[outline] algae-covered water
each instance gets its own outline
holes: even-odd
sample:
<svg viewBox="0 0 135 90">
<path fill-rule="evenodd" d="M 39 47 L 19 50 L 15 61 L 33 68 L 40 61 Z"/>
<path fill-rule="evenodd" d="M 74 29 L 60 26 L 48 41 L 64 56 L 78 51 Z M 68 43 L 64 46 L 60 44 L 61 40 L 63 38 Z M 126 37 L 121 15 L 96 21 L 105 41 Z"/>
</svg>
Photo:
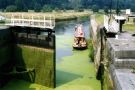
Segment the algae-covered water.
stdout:
<svg viewBox="0 0 135 90">
<path fill-rule="evenodd" d="M 88 40 L 90 36 L 89 29 L 90 25 L 89 20 L 84 20 L 82 21 L 69 21 L 58 23 L 55 29 L 56 33 L 56 90 L 100 90 L 100 81 L 96 80 L 96 75 L 94 65 L 91 61 L 89 57 L 89 49 L 81 51 L 77 50 L 73 50 L 72 46 L 73 40 L 74 28 L 76 24 L 83 24 L 85 35 L 85 36 Z"/>
</svg>

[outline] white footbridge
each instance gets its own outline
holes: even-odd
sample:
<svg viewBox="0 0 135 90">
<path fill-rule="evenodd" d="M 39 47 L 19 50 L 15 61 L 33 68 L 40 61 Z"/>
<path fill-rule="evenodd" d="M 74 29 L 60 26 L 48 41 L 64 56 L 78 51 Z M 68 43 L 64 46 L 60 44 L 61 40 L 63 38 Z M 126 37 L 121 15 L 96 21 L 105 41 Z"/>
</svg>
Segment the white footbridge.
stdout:
<svg viewBox="0 0 135 90">
<path fill-rule="evenodd" d="M 12 14 L 11 18 L 6 19 L 6 25 L 12 27 L 16 26 L 23 27 L 39 28 L 44 29 L 54 29 L 55 25 L 55 17 L 52 15 L 47 15 L 49 16 L 45 15 L 34 15 L 34 14 L 27 16 L 23 14 Z"/>
</svg>

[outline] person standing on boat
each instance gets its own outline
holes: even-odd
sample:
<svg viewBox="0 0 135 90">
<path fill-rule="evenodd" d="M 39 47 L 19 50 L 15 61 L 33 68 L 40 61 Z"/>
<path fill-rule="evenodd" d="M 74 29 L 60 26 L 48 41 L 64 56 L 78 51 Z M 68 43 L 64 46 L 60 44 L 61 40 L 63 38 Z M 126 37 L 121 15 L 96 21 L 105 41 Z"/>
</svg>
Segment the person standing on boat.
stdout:
<svg viewBox="0 0 135 90">
<path fill-rule="evenodd" d="M 75 43 L 77 41 L 78 46 L 79 45 L 81 40 L 82 40 L 83 37 L 84 39 L 84 34 L 82 25 L 79 25 L 75 27 L 75 41 L 76 39 Z"/>
</svg>

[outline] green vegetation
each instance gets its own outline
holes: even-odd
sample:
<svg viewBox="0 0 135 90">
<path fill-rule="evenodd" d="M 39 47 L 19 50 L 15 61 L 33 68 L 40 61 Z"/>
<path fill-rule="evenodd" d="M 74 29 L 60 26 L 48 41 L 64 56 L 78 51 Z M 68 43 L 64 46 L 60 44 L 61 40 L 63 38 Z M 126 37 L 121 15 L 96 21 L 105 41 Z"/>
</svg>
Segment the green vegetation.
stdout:
<svg viewBox="0 0 135 90">
<path fill-rule="evenodd" d="M 125 24 L 123 27 L 124 30 L 128 31 L 135 32 L 135 25 L 133 24 Z"/>
<path fill-rule="evenodd" d="M 42 9 L 42 12 L 52 12 L 53 9 L 52 8 L 50 5 L 44 5 Z"/>
<path fill-rule="evenodd" d="M 133 71 L 131 72 L 135 73 L 135 67 L 133 67 Z"/>
<path fill-rule="evenodd" d="M 107 8 L 105 5 L 104 10 L 105 14 L 108 14 L 109 12 L 108 6 Z"/>
<path fill-rule="evenodd" d="M 54 89 L 44 86 L 38 84 L 26 82 L 27 81 L 16 79 L 14 79 L 10 81 L 6 86 L 1 89 L 2 90 L 54 90 Z"/>
<path fill-rule="evenodd" d="M 11 52 L 10 54 L 11 46 L 10 48 L 7 44 L 7 46 L 5 46 L 1 48 L 0 49 L 0 67 L 6 63 L 10 61 L 10 56 Z"/>
<path fill-rule="evenodd" d="M 92 8 L 93 13 L 94 12 L 98 12 L 99 11 L 99 7 L 97 5 L 93 5 Z"/>
<path fill-rule="evenodd" d="M 0 24 L 5 24 L 5 22 L 6 21 L 2 20 L 1 19 Z"/>
<path fill-rule="evenodd" d="M 103 21 L 104 17 L 103 19 L 103 14 L 97 14 L 99 13 L 95 14 L 95 18 L 98 24 L 101 25 L 104 23 L 104 19 Z"/>
<path fill-rule="evenodd" d="M 17 7 L 14 5 L 9 5 L 11 6 L 7 6 L 6 11 L 7 12 L 16 12 L 17 11 Z"/>
<path fill-rule="evenodd" d="M 123 26 L 123 30 L 128 31 L 135 32 L 135 27 L 134 20 L 132 19 L 130 19 L 128 23 L 127 21 Z M 97 13 L 96 15 L 95 13 L 95 18 L 99 25 L 103 24 L 104 22 L 103 18 L 103 14 L 101 14 Z"/>
<path fill-rule="evenodd" d="M 131 19 L 130 17 L 129 21 L 124 24 L 123 29 L 127 31 L 135 32 L 135 26 L 134 19 Z"/>
<path fill-rule="evenodd" d="M 54 70 L 53 63 L 54 65 L 53 60 L 53 54 L 52 50 L 51 52 L 47 50 L 45 50 L 41 48 L 41 49 L 29 46 L 18 45 L 14 47 L 15 51 L 15 65 L 19 67 L 28 68 L 34 68 L 35 70 L 35 83 L 43 85 L 50 87 L 53 87 L 54 85 L 53 81 L 54 79 Z M 22 75 L 22 78 L 25 80 L 27 80 L 30 81 L 28 80 L 32 78 L 28 78 L 32 76 L 28 75 L 24 75 L 26 74 Z"/>
<path fill-rule="evenodd" d="M 90 41 L 89 44 L 89 56 L 92 62 L 93 61 L 94 63 L 94 49 L 92 43 L 92 41 Z"/>
<path fill-rule="evenodd" d="M 94 65 L 93 63 L 90 63 L 90 58 L 88 57 L 89 51 L 89 49 L 82 51 L 74 51 L 73 55 L 72 56 L 68 56 L 61 59 L 63 59 L 61 63 L 57 64 L 56 65 L 57 68 L 56 69 L 57 72 L 56 73 L 57 79 L 60 79 L 61 82 L 57 82 L 57 86 L 60 86 L 55 89 L 57 90 L 67 90 L 71 89 L 78 90 L 101 90 L 100 87 L 101 87 L 100 85 L 100 81 L 96 80 L 96 75 Z"/>
<path fill-rule="evenodd" d="M 48 12 L 48 10 L 55 10 L 53 9 L 58 8 L 60 10 L 68 10 L 75 9 L 73 10 L 86 9 L 91 9 L 96 6 L 97 7 L 101 9 L 104 9 L 104 6 L 107 6 L 109 8 L 111 4 L 111 1 L 109 0 L 13 0 L 15 1 L 11 0 L 0 0 L 0 9 L 4 11 L 5 9 L 11 5 L 13 5 L 17 7 L 17 11 L 27 12 L 29 10 L 42 11 L 42 9 L 45 5 L 47 7 L 43 10 Z M 131 8 L 133 12 L 134 10 L 135 12 L 135 3 L 134 5 L 135 1 L 135 0 L 118 0 L 119 1 L 118 4 L 118 8 L 121 9 Z M 113 0 L 112 1 L 112 8 L 115 9 L 116 9 L 117 5 L 117 0 Z"/>
<path fill-rule="evenodd" d="M 56 63 L 56 86 L 57 86 L 55 90 L 101 90 L 101 86 L 100 81 L 96 79 L 96 74 L 94 65 L 91 61 L 89 57 L 89 53 L 90 49 L 86 49 L 88 50 L 78 51 L 80 50 L 74 50 L 72 51 L 73 55 L 69 56 L 62 57 L 60 61 L 60 63 Z M 63 50 L 66 49 L 72 48 L 73 38 L 71 35 L 66 35 L 66 38 L 65 35 L 61 35 L 63 36 L 58 36 L 56 37 L 57 41 L 56 44 L 56 48 L 63 49 Z M 64 40 L 60 39 L 63 38 Z"/>
<path fill-rule="evenodd" d="M 24 13 L 26 12 L 21 13 L 17 12 L 13 14 L 17 14 L 15 15 L 19 14 L 17 15 L 22 14 L 23 14 L 25 18 L 29 18 L 29 16 L 34 14 L 36 16 L 40 16 L 40 18 L 44 18 L 43 17 L 45 14 L 46 18 L 51 18 L 49 17 L 50 15 L 55 16 L 56 21 L 68 20 L 77 19 L 79 17 L 89 17 L 91 13 L 92 12 L 87 11 L 81 12 L 76 12 L 72 11 L 74 12 L 55 12 L 41 13 Z M 11 18 L 12 14 L 12 13 L 1 13 L 2 15 L 6 17 Z"/>
<path fill-rule="evenodd" d="M 114 90 L 113 86 L 113 82 L 111 80 L 109 75 L 111 74 L 107 71 L 109 70 L 105 70 L 103 71 L 104 73 L 103 77 L 102 75 L 103 81 L 103 89 L 106 90 Z"/>
</svg>

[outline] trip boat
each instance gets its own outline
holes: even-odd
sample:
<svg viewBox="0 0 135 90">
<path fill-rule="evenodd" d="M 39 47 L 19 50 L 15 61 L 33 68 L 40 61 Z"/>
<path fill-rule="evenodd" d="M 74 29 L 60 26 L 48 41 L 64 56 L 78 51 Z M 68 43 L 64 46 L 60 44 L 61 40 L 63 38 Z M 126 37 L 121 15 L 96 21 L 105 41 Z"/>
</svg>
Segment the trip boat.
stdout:
<svg viewBox="0 0 135 90">
<path fill-rule="evenodd" d="M 85 39 L 83 28 L 83 26 L 81 25 L 79 25 L 75 27 L 74 40 L 73 47 L 74 49 L 78 49 L 82 50 L 87 48 L 87 43 Z"/>
</svg>

